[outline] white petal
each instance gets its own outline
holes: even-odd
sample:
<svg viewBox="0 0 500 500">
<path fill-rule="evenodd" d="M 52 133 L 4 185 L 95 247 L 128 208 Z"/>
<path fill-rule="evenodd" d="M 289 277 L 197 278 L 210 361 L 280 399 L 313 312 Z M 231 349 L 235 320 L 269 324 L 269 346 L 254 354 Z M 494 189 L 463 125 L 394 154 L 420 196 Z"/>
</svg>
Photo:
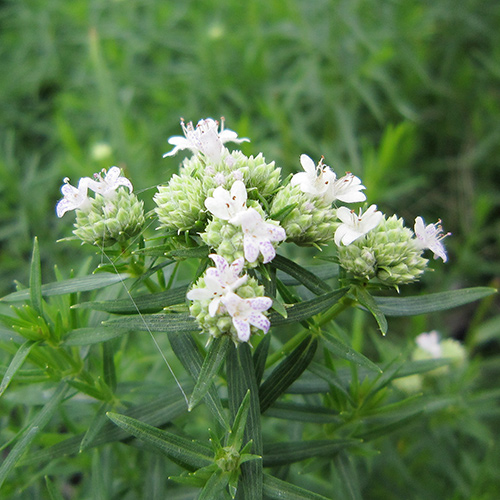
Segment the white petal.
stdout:
<svg viewBox="0 0 500 500">
<path fill-rule="evenodd" d="M 66 212 L 74 209 L 75 208 L 73 203 L 68 199 L 67 198 L 63 198 L 57 203 L 56 207 L 56 211 L 57 217 L 61 218 Z"/>
<path fill-rule="evenodd" d="M 272 305 L 273 304 L 273 300 L 271 298 L 267 297 L 256 297 L 254 298 L 250 298 L 251 306 L 252 309 L 259 312 L 268 310 Z"/>
<path fill-rule="evenodd" d="M 212 317 L 214 317 L 217 313 L 221 300 L 220 297 L 216 297 L 210 302 L 209 307 L 209 315 Z"/>
<path fill-rule="evenodd" d="M 209 289 L 205 288 L 194 288 L 188 292 L 186 296 L 188 300 L 196 300 L 200 301 L 203 300 L 207 300 L 213 298 L 213 294 Z"/>
<path fill-rule="evenodd" d="M 300 162 L 304 170 L 308 175 L 312 176 L 316 176 L 316 165 L 314 161 L 307 155 L 303 153 L 300 157 Z"/>
<path fill-rule="evenodd" d="M 271 325 L 269 319 L 262 314 L 260 313 L 252 313 L 249 318 L 248 320 L 250 324 L 267 333 L 268 332 Z"/>
<path fill-rule="evenodd" d="M 273 260 L 276 255 L 276 252 L 272 244 L 269 240 L 264 240 L 259 242 L 259 249 L 263 256 L 263 262 L 264 264 L 269 262 Z"/>
<path fill-rule="evenodd" d="M 215 254 L 210 254 L 209 256 L 214 262 L 219 273 L 223 273 L 228 267 L 228 263 L 227 263 L 226 259 L 219 255 Z"/>
<path fill-rule="evenodd" d="M 246 260 L 251 263 L 256 261 L 260 252 L 259 249 L 259 242 L 253 236 L 249 235 L 244 235 L 244 255 Z"/>
<path fill-rule="evenodd" d="M 233 318 L 233 324 L 237 332 L 238 337 L 241 342 L 246 342 L 249 340 L 251 331 L 250 328 L 250 324 L 246 321 L 243 320 L 239 318 Z"/>
</svg>

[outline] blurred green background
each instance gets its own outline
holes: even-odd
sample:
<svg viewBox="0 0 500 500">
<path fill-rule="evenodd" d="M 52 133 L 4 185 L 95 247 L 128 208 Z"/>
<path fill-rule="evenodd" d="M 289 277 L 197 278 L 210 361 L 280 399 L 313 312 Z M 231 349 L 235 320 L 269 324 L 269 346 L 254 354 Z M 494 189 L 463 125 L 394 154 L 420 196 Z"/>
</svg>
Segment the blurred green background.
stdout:
<svg viewBox="0 0 500 500">
<path fill-rule="evenodd" d="M 54 262 L 64 269 L 93 250 L 55 242 L 71 233 L 72 215 L 57 220 L 54 210 L 64 176 L 74 181 L 113 164 L 123 167 L 149 208 L 157 184 L 166 181 L 177 168 L 179 159 L 162 159 L 169 136 L 180 134 L 179 119 L 226 116 L 226 126 L 253 140 L 242 148 L 247 155 L 262 152 L 288 172 L 299 170 L 298 156 L 305 152 L 317 160 L 322 154 L 339 175 L 348 170 L 362 177 L 370 201 L 389 214 L 398 213 L 412 226 L 415 216 L 422 215 L 428 223 L 441 218 L 445 229 L 454 235 L 446 240 L 451 262 L 429 277 L 441 287 L 488 284 L 499 274 L 500 106 L 500 5 L 497 1 L 472 0 L 406 1 L 370 0 L 250 1 L 60 0 L 3 1 L 0 5 L 0 218 L 1 294 L 13 290 L 13 278 L 25 282 L 33 236 L 38 235 L 49 280 Z"/>
</svg>

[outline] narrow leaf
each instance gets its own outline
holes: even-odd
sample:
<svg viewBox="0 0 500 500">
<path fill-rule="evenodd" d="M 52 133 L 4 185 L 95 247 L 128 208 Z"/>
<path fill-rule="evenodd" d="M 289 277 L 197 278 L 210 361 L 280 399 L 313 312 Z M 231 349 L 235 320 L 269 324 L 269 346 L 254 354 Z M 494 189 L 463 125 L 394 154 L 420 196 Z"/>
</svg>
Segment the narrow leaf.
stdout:
<svg viewBox="0 0 500 500">
<path fill-rule="evenodd" d="M 105 321 L 103 324 L 104 326 L 121 327 L 128 330 L 159 332 L 191 332 L 200 330 L 195 318 L 191 317 L 186 313 L 173 314 L 138 315 L 129 317 L 122 317 Z"/>
<path fill-rule="evenodd" d="M 234 419 L 232 427 L 231 432 L 228 439 L 227 446 L 234 446 L 236 449 L 240 449 L 242 444 L 248 413 L 250 406 L 250 390 L 248 390 L 244 398 L 241 403 L 240 407 Z"/>
<path fill-rule="evenodd" d="M 321 279 L 314 274 L 303 267 L 288 259 L 280 255 L 276 255 L 270 264 L 274 267 L 282 271 L 296 279 L 301 284 L 317 295 L 323 294 L 327 292 L 331 291 L 331 287 Z"/>
<path fill-rule="evenodd" d="M 482 299 L 498 291 L 496 289 L 488 287 L 475 287 L 469 288 L 410 297 L 374 297 L 375 301 L 383 313 L 388 316 L 407 316 L 425 314 L 450 309 Z"/>
<path fill-rule="evenodd" d="M 271 340 L 271 335 L 266 335 L 261 341 L 257 347 L 253 356 L 255 376 L 257 384 L 260 384 L 264 373 Z"/>
<path fill-rule="evenodd" d="M 31 306 L 36 310 L 39 315 L 43 315 L 42 288 L 41 265 L 39 247 L 37 238 L 35 236 L 34 241 L 31 263 L 30 274 L 30 296 Z"/>
<path fill-rule="evenodd" d="M 49 493 L 50 499 L 51 500 L 64 500 L 64 498 L 60 492 L 49 477 L 45 475 L 45 481 L 48 493 Z"/>
<path fill-rule="evenodd" d="M 273 371 L 261 386 L 259 392 L 261 411 L 264 412 L 281 396 L 292 383 L 299 378 L 309 365 L 313 358 L 317 348 L 318 342 L 310 334 L 304 341 L 289 354 Z"/>
<path fill-rule="evenodd" d="M 209 465 L 213 462 L 211 453 L 209 449 L 191 440 L 157 428 L 130 417 L 116 413 L 108 412 L 107 417 L 124 430 L 141 440 L 159 449 L 178 464 L 189 470 L 194 470 Z"/>
<path fill-rule="evenodd" d="M 3 377 L 2 381 L 0 385 L 0 397 L 7 388 L 15 374 L 21 367 L 31 351 L 39 342 L 28 340 L 21 345 L 15 355 L 5 373 Z"/>
<path fill-rule="evenodd" d="M 45 284 L 41 286 L 41 291 L 43 297 L 88 291 L 105 287 L 119 282 L 130 277 L 128 274 L 98 273 L 98 274 L 77 278 L 72 278 L 67 280 Z M 24 301 L 30 299 L 30 289 L 26 289 L 14 292 L 0 299 L 5 302 Z"/>
<path fill-rule="evenodd" d="M 327 293 L 310 300 L 301 302 L 294 304 L 287 308 L 287 319 L 276 313 L 270 313 L 270 320 L 273 326 L 280 326 L 284 324 L 295 323 L 307 319 L 328 309 L 334 305 L 337 302 L 348 292 L 349 288 L 347 287 Z"/>
<path fill-rule="evenodd" d="M 264 448 L 264 467 L 272 467 L 286 465 L 311 458 L 318 457 L 334 457 L 339 451 L 362 442 L 361 440 L 351 439 L 334 439 L 330 440 L 311 440 L 275 443 Z"/>
<path fill-rule="evenodd" d="M 372 371 L 380 372 L 382 371 L 379 366 L 378 366 L 363 355 L 339 340 L 329 333 L 324 331 L 322 333 L 322 339 L 326 348 L 333 354 L 343 359 L 345 359 L 358 365 L 366 368 Z"/>
<path fill-rule="evenodd" d="M 271 408 L 266 411 L 266 416 L 297 422 L 298 421 L 322 424 L 333 423 L 340 423 L 340 419 L 337 412 L 322 406 L 317 406 L 292 402 L 288 402 L 276 401 Z"/>
<path fill-rule="evenodd" d="M 228 484 L 230 476 L 228 472 L 223 472 L 220 468 L 214 472 L 205 485 L 197 500 L 207 500 L 222 499 L 225 489 Z"/>
<path fill-rule="evenodd" d="M 51 398 L 35 417 L 29 425 L 20 440 L 16 443 L 0 466 L 0 490 L 2 485 L 9 473 L 29 447 L 35 438 L 43 429 L 57 410 L 68 389 L 66 383 L 61 383 L 57 388 Z"/>
<path fill-rule="evenodd" d="M 207 354 L 204 360 L 195 386 L 189 401 L 189 410 L 191 411 L 205 395 L 213 383 L 225 358 L 228 348 L 230 340 L 229 335 L 225 335 L 212 340 Z"/>
<path fill-rule="evenodd" d="M 357 471 L 350 456 L 345 453 L 341 453 L 335 457 L 334 461 L 336 470 L 341 478 L 342 489 L 344 490 L 342 493 L 342 498 L 346 500 L 362 500 L 361 492 L 359 486 L 360 482 L 358 476 Z"/>
<path fill-rule="evenodd" d="M 365 289 L 360 286 L 355 288 L 357 298 L 360 304 L 364 306 L 373 315 L 377 322 L 381 331 L 382 335 L 386 335 L 388 328 L 387 320 L 380 307 L 374 299 L 374 297 Z"/>
<path fill-rule="evenodd" d="M 139 296 L 131 298 L 102 301 L 82 302 L 71 307 L 76 308 L 81 308 L 98 310 L 116 314 L 137 314 L 138 311 L 144 314 L 153 313 L 161 311 L 166 307 L 183 303 L 185 302 L 187 287 L 184 286 L 162 292 Z"/>
<path fill-rule="evenodd" d="M 264 473 L 264 484 L 263 491 L 266 498 L 278 500 L 329 500 L 328 498 L 300 487 L 293 485 L 292 484 Z"/>
<path fill-rule="evenodd" d="M 99 326 L 95 327 L 88 327 L 76 329 L 68 332 L 63 342 L 63 345 L 70 346 L 85 346 L 107 341 L 116 337 L 130 333 L 133 329 L 122 327 L 116 327 Z"/>
<path fill-rule="evenodd" d="M 96 438 L 99 434 L 104 424 L 108 421 L 106 417 L 106 411 L 108 407 L 108 403 L 105 402 L 99 407 L 86 432 L 81 441 L 80 448 L 80 453 L 90 448 L 93 444 Z"/>
</svg>

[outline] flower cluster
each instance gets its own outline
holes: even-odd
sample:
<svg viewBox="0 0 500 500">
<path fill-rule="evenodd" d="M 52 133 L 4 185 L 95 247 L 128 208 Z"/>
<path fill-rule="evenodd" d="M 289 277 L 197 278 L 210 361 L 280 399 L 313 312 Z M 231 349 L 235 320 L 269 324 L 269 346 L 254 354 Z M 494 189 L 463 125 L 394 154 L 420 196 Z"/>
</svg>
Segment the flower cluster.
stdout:
<svg viewBox="0 0 500 500">
<path fill-rule="evenodd" d="M 56 205 L 57 216 L 61 217 L 70 210 L 76 210 L 76 220 L 74 234 L 84 242 L 103 247 L 124 242 L 140 233 L 144 223 L 143 202 L 138 200 L 133 192 L 133 187 L 130 181 L 125 177 L 121 176 L 121 170 L 115 166 L 107 170 L 94 174 L 94 178 L 86 177 L 80 179 L 77 188 L 71 185 L 68 178 L 65 178 L 61 191 L 64 196 Z M 89 189 L 95 193 L 95 197 L 88 197 Z"/>
<path fill-rule="evenodd" d="M 321 159 L 317 164 L 305 153 L 299 157 L 303 171 L 293 175 L 288 182 L 282 180 L 281 169 L 260 154 L 248 157 L 239 150 L 230 151 L 225 144 L 248 142 L 248 138 L 239 138 L 235 131 L 224 128 L 224 119 L 217 121 L 207 117 L 196 124 L 180 119 L 184 136 L 171 137 L 168 141 L 174 148 L 163 156 L 170 157 L 183 150 L 192 151 L 192 156 L 184 159 L 179 170 L 166 185 L 160 185 L 153 199 L 160 230 L 170 247 L 204 245 L 209 246 L 215 267 L 209 267 L 187 293 L 191 313 L 204 331 L 215 337 L 228 333 L 235 342 L 247 342 L 253 333 L 260 331 L 267 333 L 270 326 L 267 314 L 273 303 L 255 277 L 253 269 L 269 263 L 275 258 L 277 247 L 285 241 L 317 247 L 333 242 L 336 246 L 338 261 L 349 277 L 362 281 L 375 280 L 380 284 L 394 286 L 415 281 L 425 269 L 427 261 L 421 254 L 428 248 L 445 262 L 448 258 L 441 240 L 445 237 L 439 224 L 426 225 L 421 217 L 417 217 L 413 231 L 404 226 L 404 221 L 396 216 L 387 217 L 373 204 L 353 209 L 343 205 L 366 202 L 365 187 L 358 177 L 349 172 L 340 177 Z M 132 192 L 132 185 L 117 166 L 88 178 L 81 178 L 76 188 L 66 179 L 62 189 L 64 197 L 56 206 L 58 217 L 73 209 L 78 213 L 74 234 L 86 242 L 102 246 L 123 242 L 140 232 L 144 222 L 143 207 Z M 88 196 L 89 189 L 96 194 L 93 198 Z"/>
</svg>

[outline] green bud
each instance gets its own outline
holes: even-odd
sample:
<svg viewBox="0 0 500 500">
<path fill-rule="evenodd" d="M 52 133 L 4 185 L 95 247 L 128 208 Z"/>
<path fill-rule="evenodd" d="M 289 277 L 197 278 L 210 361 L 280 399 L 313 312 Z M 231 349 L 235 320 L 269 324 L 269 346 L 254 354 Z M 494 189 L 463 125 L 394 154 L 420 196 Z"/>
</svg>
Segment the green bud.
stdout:
<svg viewBox="0 0 500 500">
<path fill-rule="evenodd" d="M 415 244 L 412 231 L 404 226 L 404 220 L 394 215 L 387 219 L 385 216 L 379 225 L 364 236 L 359 238 L 349 245 L 339 247 L 338 254 L 340 265 L 358 279 L 366 280 L 376 278 L 382 283 L 392 286 L 400 285 L 416 281 L 425 270 L 427 260 L 421 256 L 422 252 Z"/>
<path fill-rule="evenodd" d="M 143 207 L 143 202 L 138 200 L 135 194 L 124 188 L 120 188 L 110 196 L 104 197 L 97 193 L 94 199 L 89 199 L 90 207 L 84 210 L 77 209 L 75 227 L 73 233 L 83 241 L 101 247 L 111 246 L 115 243 L 122 243 L 140 233 L 145 221 Z"/>
</svg>

